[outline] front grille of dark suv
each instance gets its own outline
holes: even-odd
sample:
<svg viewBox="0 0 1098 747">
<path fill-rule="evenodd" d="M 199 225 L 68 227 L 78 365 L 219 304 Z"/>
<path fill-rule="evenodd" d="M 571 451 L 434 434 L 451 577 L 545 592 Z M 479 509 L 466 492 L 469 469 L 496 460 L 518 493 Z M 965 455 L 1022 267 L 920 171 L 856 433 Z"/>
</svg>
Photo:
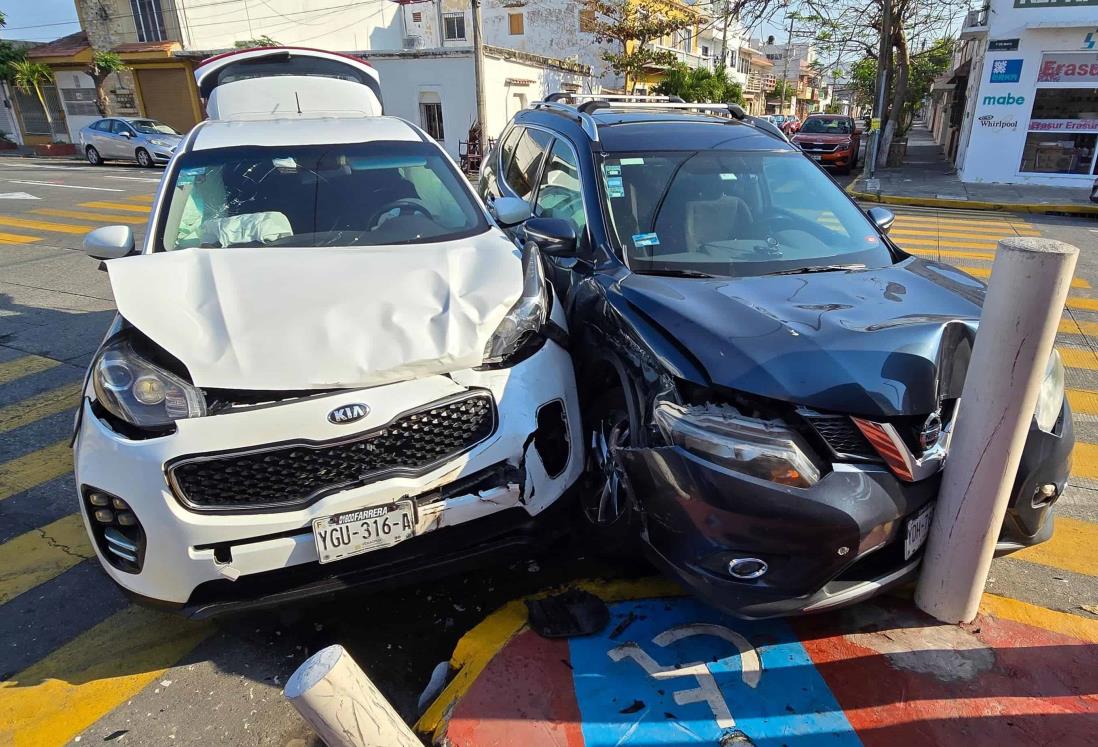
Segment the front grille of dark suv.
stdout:
<svg viewBox="0 0 1098 747">
<path fill-rule="evenodd" d="M 383 427 L 334 442 L 299 442 L 237 452 L 183 457 L 168 465 L 168 478 L 180 502 L 196 511 L 247 511 L 300 508 L 326 495 L 397 474 L 410 475 L 421 474 L 471 449 L 494 433 L 496 422 L 495 406 L 491 394 L 480 392 L 434 403 L 428 407 L 401 415 Z"/>
<path fill-rule="evenodd" d="M 837 456 L 878 461 L 880 457 L 876 451 L 850 418 L 844 415 L 827 415 L 815 413 L 803 412 L 801 413 Z"/>
</svg>

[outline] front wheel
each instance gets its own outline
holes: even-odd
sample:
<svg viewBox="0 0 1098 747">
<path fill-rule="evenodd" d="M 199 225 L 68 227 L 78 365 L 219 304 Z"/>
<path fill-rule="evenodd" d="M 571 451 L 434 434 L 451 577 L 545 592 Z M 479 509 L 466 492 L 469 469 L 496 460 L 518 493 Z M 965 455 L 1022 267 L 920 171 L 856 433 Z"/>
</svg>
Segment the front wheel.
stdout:
<svg viewBox="0 0 1098 747">
<path fill-rule="evenodd" d="M 153 159 L 147 151 L 143 149 L 138 149 L 136 152 L 137 163 L 142 167 L 149 168 L 155 166 Z"/>
<path fill-rule="evenodd" d="M 102 165 L 103 161 L 102 157 L 94 146 L 88 146 L 86 150 L 86 158 L 89 163 L 94 166 Z"/>
<path fill-rule="evenodd" d="M 591 409 L 587 434 L 588 459 L 583 496 L 581 500 L 586 526 L 597 553 L 606 556 L 634 555 L 635 521 L 626 488 L 624 471 L 613 456 L 614 450 L 630 445 L 629 419 L 624 392 L 619 388 L 601 394 Z"/>
</svg>

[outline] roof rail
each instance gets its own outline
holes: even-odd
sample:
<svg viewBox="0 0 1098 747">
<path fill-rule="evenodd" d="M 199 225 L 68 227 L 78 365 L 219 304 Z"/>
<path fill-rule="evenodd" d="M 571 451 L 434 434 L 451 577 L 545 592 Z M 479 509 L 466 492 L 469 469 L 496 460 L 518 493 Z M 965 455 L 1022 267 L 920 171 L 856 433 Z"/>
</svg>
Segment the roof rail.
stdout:
<svg viewBox="0 0 1098 747">
<path fill-rule="evenodd" d="M 531 105 L 532 110 L 542 109 L 560 113 L 576 120 L 584 131 L 592 141 L 599 142 L 597 126 L 593 118 L 586 111 L 580 111 L 577 107 L 560 102 L 573 94 L 559 92 L 551 94 L 544 100 L 535 102 Z"/>
</svg>

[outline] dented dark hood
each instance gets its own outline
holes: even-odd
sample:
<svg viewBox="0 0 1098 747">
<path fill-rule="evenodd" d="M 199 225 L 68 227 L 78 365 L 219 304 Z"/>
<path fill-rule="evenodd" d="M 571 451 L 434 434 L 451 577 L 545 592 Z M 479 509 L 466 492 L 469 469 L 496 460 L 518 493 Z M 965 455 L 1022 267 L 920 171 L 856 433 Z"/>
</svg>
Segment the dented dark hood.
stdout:
<svg viewBox="0 0 1098 747">
<path fill-rule="evenodd" d="M 621 294 L 631 305 L 664 330 L 670 339 L 701 364 L 712 384 L 822 410 L 876 417 L 936 411 L 940 399 L 959 396 L 984 295 L 984 285 L 952 267 L 910 258 L 890 267 L 860 271 L 738 278 L 691 279 L 632 274 L 621 281 Z"/>
</svg>

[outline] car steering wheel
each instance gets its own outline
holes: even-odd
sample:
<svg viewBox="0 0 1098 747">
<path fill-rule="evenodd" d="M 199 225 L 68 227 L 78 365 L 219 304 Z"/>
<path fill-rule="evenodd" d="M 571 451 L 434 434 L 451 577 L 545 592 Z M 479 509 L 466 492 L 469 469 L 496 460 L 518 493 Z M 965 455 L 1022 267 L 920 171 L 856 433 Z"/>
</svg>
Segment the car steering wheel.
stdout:
<svg viewBox="0 0 1098 747">
<path fill-rule="evenodd" d="M 381 217 L 392 210 L 397 209 L 399 215 L 412 214 L 418 213 L 434 221 L 434 217 L 423 201 L 417 198 L 400 198 L 385 205 L 373 214 L 368 224 L 372 228 L 376 228 Z"/>
</svg>

